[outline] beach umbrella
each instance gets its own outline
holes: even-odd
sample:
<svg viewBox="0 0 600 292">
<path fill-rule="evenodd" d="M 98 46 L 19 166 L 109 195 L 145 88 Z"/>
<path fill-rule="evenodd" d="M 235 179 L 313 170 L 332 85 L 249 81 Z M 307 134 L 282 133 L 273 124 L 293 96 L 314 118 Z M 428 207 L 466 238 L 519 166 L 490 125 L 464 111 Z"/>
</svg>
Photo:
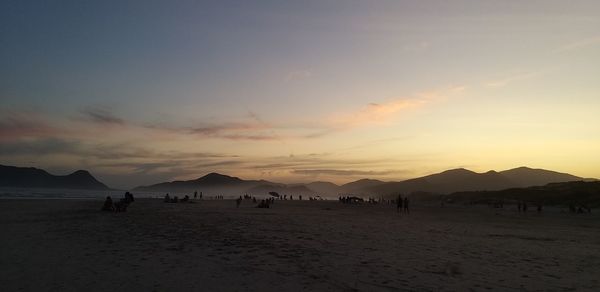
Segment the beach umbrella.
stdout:
<svg viewBox="0 0 600 292">
<path fill-rule="evenodd" d="M 269 195 L 276 197 L 280 197 L 280 195 L 276 192 L 269 192 Z"/>
</svg>

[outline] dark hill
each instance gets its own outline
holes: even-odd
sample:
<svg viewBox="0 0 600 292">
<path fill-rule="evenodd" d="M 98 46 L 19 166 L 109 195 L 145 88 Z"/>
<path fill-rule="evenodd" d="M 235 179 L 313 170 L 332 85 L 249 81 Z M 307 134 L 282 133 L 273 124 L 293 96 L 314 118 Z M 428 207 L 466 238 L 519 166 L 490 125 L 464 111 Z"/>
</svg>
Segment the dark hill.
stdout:
<svg viewBox="0 0 600 292">
<path fill-rule="evenodd" d="M 270 183 L 263 180 L 243 180 L 239 178 L 216 173 L 210 173 L 195 180 L 165 182 L 148 186 L 142 186 L 132 189 L 135 191 L 162 192 L 192 192 L 196 191 L 203 192 L 207 194 L 217 194 L 221 195 L 238 194 L 244 193 L 248 189 L 255 187 L 261 184 Z"/>
<path fill-rule="evenodd" d="M 584 205 L 590 207 L 600 207 L 600 182 L 596 181 L 592 182 L 578 181 L 553 183 L 542 186 L 536 186 L 524 188 L 514 188 L 497 191 L 458 192 L 447 196 L 451 201 L 460 202 L 486 203 L 492 201 L 496 201 L 501 199 L 507 201 L 525 201 L 534 204 L 542 203 L 544 205 Z"/>
<path fill-rule="evenodd" d="M 354 194 L 362 194 L 375 187 L 376 187 L 386 183 L 384 182 L 379 180 L 369 179 L 361 179 L 356 181 L 348 183 L 341 185 L 339 189 L 341 193 Z"/>
<path fill-rule="evenodd" d="M 395 182 L 383 184 L 370 189 L 370 191 L 376 194 L 389 195 L 400 193 L 425 192 L 430 193 L 445 194 L 460 191 L 491 190 L 496 190 L 514 187 L 516 184 L 511 181 L 497 172 L 491 171 L 484 173 L 478 173 L 468 170 L 460 168 L 446 171 L 422 177 L 399 182 Z"/>
<path fill-rule="evenodd" d="M 418 192 L 434 194 L 448 194 L 456 192 L 473 191 L 493 191 L 511 188 L 536 186 L 556 182 L 579 181 L 583 180 L 583 178 L 568 174 L 540 169 L 534 169 L 523 167 L 513 169 L 500 172 L 490 171 L 483 173 L 478 173 L 468 170 L 462 168 L 450 170 L 439 173 L 404 181 L 387 183 L 372 187 L 368 189 L 369 193 L 390 196 L 394 196 L 400 193 L 409 193 Z"/>
<path fill-rule="evenodd" d="M 313 193 L 317 193 L 323 195 L 336 196 L 339 192 L 339 186 L 330 182 L 318 181 L 316 182 L 312 182 L 305 185 L 307 188 L 313 191 Z"/>
<path fill-rule="evenodd" d="M 0 165 L 0 186 L 5 187 L 38 188 L 52 188 L 75 189 L 79 189 L 100 190 L 109 189 L 107 186 L 96 179 L 87 171 L 83 170 L 79 170 L 65 176 L 52 175 L 44 170 L 31 167 L 20 167 Z"/>
<path fill-rule="evenodd" d="M 522 187 L 531 186 L 539 186 L 549 184 L 547 183 L 559 182 L 578 181 L 583 180 L 583 178 L 572 175 L 565 173 L 556 172 L 542 169 L 534 169 L 526 167 L 521 167 L 512 169 L 499 172 L 507 178 L 512 181 L 518 186 Z"/>
</svg>

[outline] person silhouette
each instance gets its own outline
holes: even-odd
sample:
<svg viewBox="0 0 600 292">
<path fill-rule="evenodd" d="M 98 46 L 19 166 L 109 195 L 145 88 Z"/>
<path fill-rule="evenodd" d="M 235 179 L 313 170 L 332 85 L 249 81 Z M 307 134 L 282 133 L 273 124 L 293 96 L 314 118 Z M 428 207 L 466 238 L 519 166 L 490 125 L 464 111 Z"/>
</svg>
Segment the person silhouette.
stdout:
<svg viewBox="0 0 600 292">
<path fill-rule="evenodd" d="M 115 211 L 115 208 L 111 197 L 109 196 L 107 196 L 103 206 L 101 210 L 104 211 Z"/>
<path fill-rule="evenodd" d="M 403 200 L 401 194 L 399 194 L 397 200 L 397 213 L 400 213 L 401 209 L 402 211 L 403 205 Z"/>
<path fill-rule="evenodd" d="M 410 213 L 409 210 L 409 201 L 408 197 L 405 197 L 404 200 L 404 204 L 403 202 L 404 208 L 404 212 L 408 214 Z"/>
</svg>

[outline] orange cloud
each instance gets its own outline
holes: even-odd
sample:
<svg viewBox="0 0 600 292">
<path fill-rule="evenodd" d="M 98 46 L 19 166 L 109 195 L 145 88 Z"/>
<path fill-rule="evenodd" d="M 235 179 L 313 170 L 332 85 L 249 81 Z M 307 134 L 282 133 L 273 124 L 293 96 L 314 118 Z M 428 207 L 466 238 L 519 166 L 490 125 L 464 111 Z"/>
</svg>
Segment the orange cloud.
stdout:
<svg viewBox="0 0 600 292">
<path fill-rule="evenodd" d="M 344 128 L 342 129 L 372 124 L 380 124 L 388 122 L 399 117 L 402 113 L 406 113 L 436 101 L 441 100 L 451 95 L 464 91 L 466 87 L 462 86 L 455 86 L 442 90 L 419 93 L 415 97 L 399 98 L 380 103 L 370 103 L 360 109 L 350 112 L 333 114 L 330 121 L 334 128 Z"/>
</svg>

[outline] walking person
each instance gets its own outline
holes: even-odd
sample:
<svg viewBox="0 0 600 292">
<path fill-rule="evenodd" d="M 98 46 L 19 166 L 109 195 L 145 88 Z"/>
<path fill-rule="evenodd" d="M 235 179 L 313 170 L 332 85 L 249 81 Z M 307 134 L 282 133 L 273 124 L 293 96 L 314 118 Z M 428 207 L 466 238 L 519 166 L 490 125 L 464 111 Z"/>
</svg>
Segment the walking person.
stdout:
<svg viewBox="0 0 600 292">
<path fill-rule="evenodd" d="M 397 200 L 397 213 L 400 213 L 401 209 L 402 211 L 403 205 L 403 200 L 401 196 L 401 194 L 399 194 Z"/>
</svg>

